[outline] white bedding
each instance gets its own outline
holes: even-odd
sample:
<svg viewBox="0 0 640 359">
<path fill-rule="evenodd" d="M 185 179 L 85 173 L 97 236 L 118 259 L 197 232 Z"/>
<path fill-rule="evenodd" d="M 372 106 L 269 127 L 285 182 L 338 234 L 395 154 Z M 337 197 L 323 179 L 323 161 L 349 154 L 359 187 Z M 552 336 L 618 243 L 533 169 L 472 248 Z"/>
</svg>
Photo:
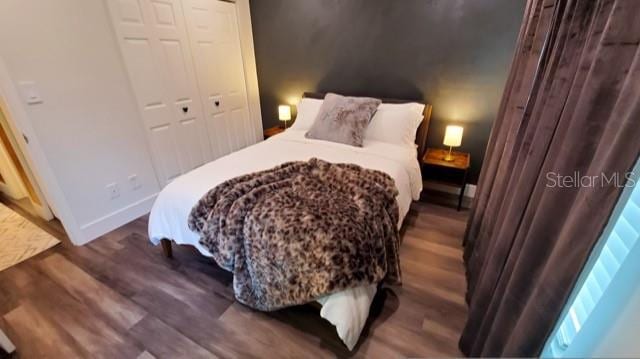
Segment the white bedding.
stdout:
<svg viewBox="0 0 640 359">
<path fill-rule="evenodd" d="M 415 148 L 365 140 L 363 148 L 317 140 L 306 139 L 303 131 L 289 129 L 283 133 L 267 140 L 220 158 L 175 179 L 160 192 L 151 211 L 149 222 L 149 239 L 156 245 L 164 238 L 171 239 L 177 243 L 195 246 L 203 255 L 210 256 L 208 250 L 200 244 L 198 236 L 188 228 L 187 221 L 191 209 L 204 194 L 217 185 L 229 179 L 249 173 L 268 169 L 287 161 L 306 160 L 315 157 L 334 163 L 354 163 L 366 168 L 384 171 L 395 179 L 399 194 L 397 198 L 400 212 L 399 227 L 408 211 L 412 200 L 418 200 L 422 187 L 421 175 Z M 376 285 L 355 288 L 332 294 L 317 300 L 322 305 L 321 316 L 335 325 L 339 336 L 350 350 L 355 346 L 368 316 L 370 305 L 376 290 Z"/>
</svg>

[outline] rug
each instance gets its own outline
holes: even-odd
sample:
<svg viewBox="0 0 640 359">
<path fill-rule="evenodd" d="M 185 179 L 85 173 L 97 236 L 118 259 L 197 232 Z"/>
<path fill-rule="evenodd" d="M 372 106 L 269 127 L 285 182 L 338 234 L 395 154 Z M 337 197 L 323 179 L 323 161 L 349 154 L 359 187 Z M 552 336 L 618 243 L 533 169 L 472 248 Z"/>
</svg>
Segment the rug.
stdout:
<svg viewBox="0 0 640 359">
<path fill-rule="evenodd" d="M 36 255 L 52 247 L 60 242 L 60 241 L 6 206 L 0 203 L 0 271 L 1 271 Z"/>
</svg>

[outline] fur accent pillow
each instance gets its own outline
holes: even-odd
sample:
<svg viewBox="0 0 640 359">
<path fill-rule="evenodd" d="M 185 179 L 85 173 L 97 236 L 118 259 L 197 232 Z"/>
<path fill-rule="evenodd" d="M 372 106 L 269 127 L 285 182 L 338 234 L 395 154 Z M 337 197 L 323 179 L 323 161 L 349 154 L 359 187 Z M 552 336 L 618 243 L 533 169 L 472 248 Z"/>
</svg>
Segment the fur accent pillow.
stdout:
<svg viewBox="0 0 640 359">
<path fill-rule="evenodd" d="M 360 97 L 347 97 L 331 93 L 328 93 L 325 97 L 317 117 L 311 128 L 304 136 L 308 138 L 330 141 L 360 147 L 362 148 L 365 131 L 373 115 L 380 104 L 381 100 L 372 98 Z"/>
</svg>

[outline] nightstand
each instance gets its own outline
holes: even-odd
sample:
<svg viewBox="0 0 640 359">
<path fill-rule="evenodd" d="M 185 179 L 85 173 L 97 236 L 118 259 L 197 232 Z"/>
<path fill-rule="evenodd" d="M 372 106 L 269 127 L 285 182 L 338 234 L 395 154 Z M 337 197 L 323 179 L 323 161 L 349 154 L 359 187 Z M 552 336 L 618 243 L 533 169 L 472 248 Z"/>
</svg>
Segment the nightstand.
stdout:
<svg viewBox="0 0 640 359">
<path fill-rule="evenodd" d="M 443 160 L 448 153 L 448 150 L 431 148 L 428 148 L 425 153 L 422 159 L 423 166 L 434 169 L 439 178 L 436 179 L 436 182 L 443 183 L 456 186 L 460 188 L 457 210 L 460 211 L 464 194 L 466 188 L 468 171 L 470 166 L 470 154 L 461 152 L 452 152 L 453 161 L 449 161 Z M 424 172 L 429 174 L 428 170 Z"/>
<path fill-rule="evenodd" d="M 265 140 L 268 138 L 278 134 L 284 131 L 285 130 L 283 127 L 279 126 L 276 126 L 265 129 L 264 128 L 263 135 Z"/>
</svg>

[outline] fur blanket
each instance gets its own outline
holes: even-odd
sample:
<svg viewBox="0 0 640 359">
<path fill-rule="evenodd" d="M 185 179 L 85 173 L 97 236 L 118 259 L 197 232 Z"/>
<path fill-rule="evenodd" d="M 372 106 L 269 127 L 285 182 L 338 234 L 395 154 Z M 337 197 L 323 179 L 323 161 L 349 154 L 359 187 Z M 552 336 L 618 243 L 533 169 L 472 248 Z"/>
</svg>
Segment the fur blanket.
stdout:
<svg viewBox="0 0 640 359">
<path fill-rule="evenodd" d="M 200 243 L 209 249 L 218 265 L 234 274 L 234 294 L 240 302 L 257 309 L 268 311 L 288 306 L 307 303 L 327 294 L 362 285 L 386 281 L 397 284 L 400 280 L 398 219 L 399 212 L 396 200 L 397 191 L 394 180 L 383 172 L 365 169 L 353 164 L 333 164 L 317 159 L 312 159 L 307 162 L 289 162 L 268 170 L 241 176 L 222 183 L 211 190 L 194 206 L 189 217 L 189 228 L 200 235 Z"/>
</svg>

